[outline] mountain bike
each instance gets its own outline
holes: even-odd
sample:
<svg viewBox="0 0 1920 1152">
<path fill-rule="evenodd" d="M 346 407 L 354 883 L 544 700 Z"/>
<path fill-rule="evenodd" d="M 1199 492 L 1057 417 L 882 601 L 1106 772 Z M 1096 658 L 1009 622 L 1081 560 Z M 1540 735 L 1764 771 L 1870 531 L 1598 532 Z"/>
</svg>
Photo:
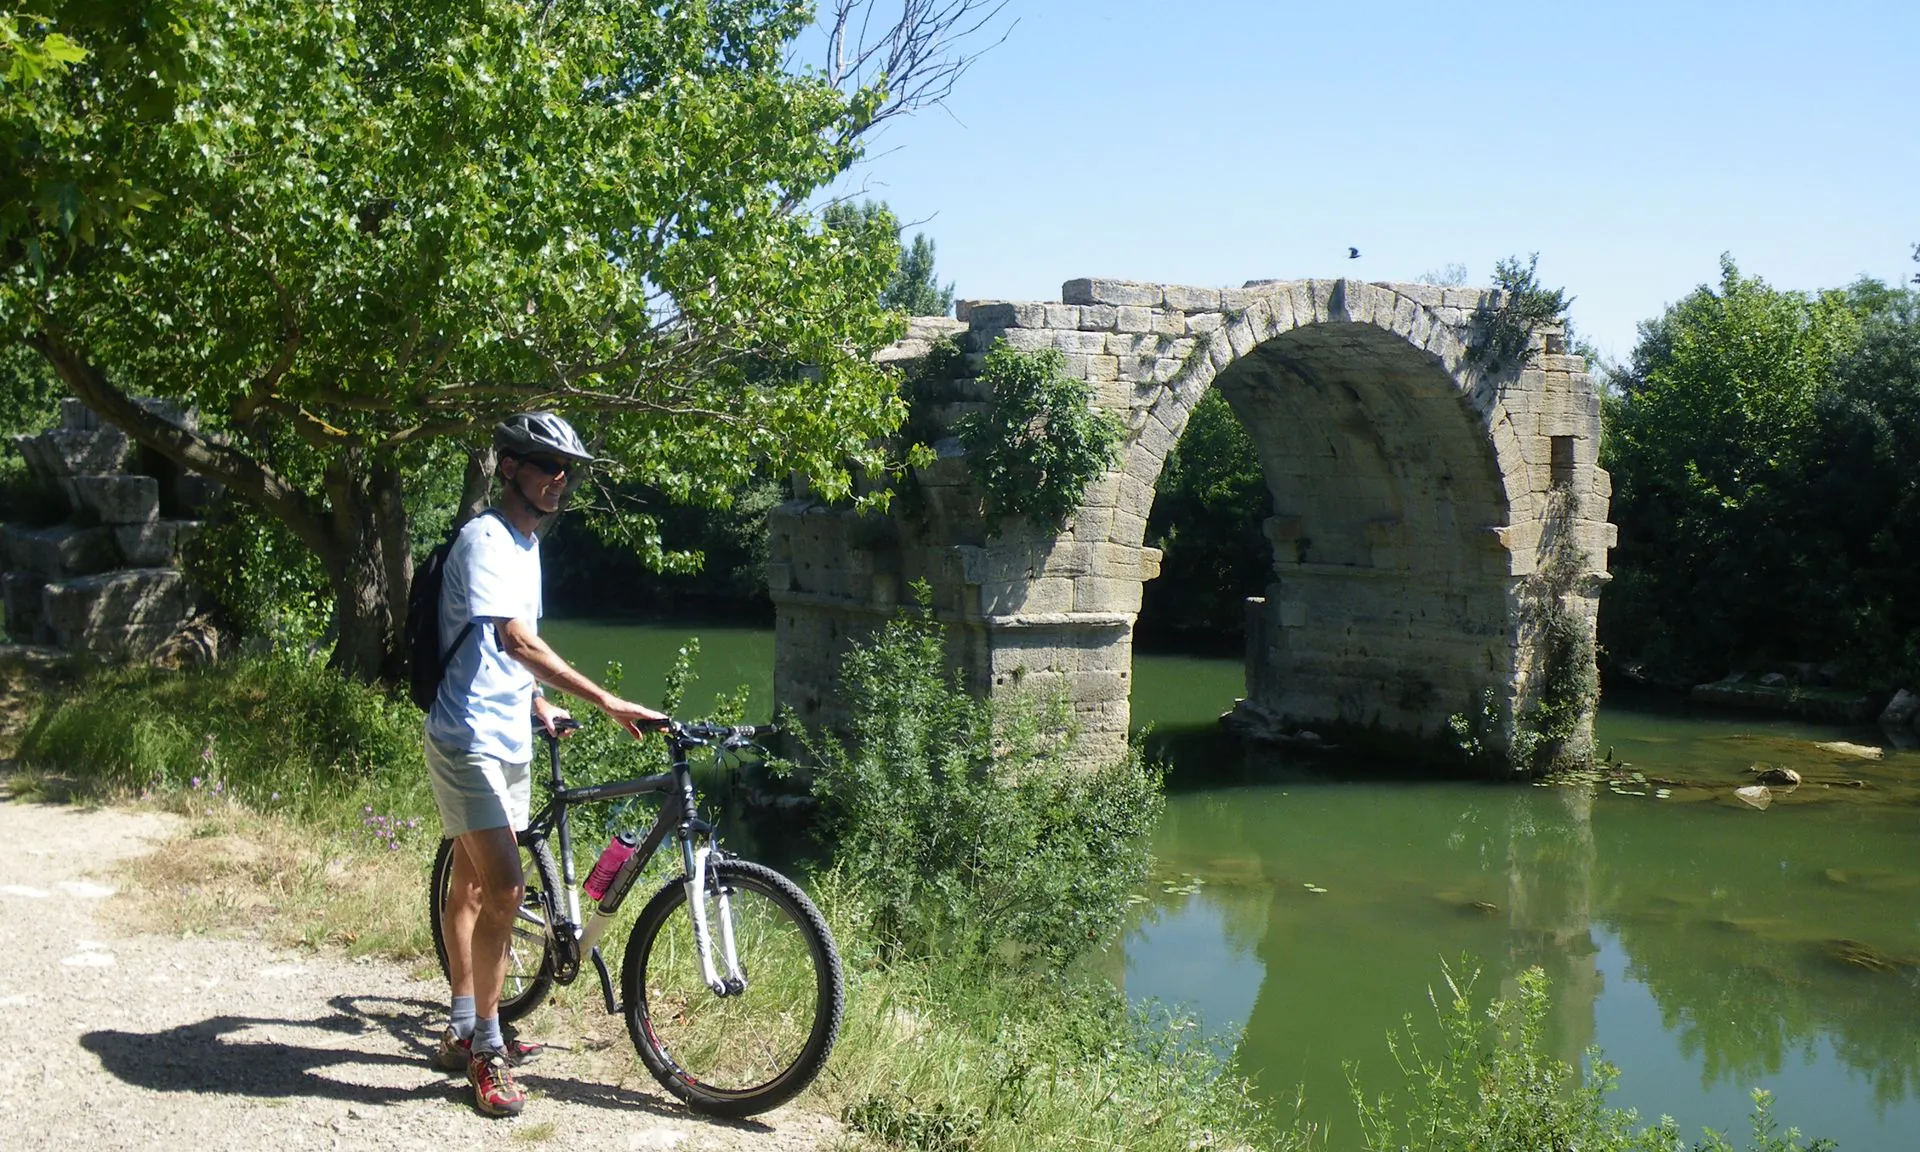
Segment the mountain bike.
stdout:
<svg viewBox="0 0 1920 1152">
<path fill-rule="evenodd" d="M 535 725 L 548 750 L 547 802 L 519 835 L 526 889 L 513 931 L 499 1018 L 512 1021 L 537 1008 L 554 986 L 572 984 L 586 960 L 596 970 L 608 1013 L 623 1016 L 644 1064 L 666 1089 L 697 1112 L 738 1118 L 771 1109 L 803 1090 L 822 1069 L 836 1039 L 845 1005 L 841 962 L 822 914 L 797 886 L 774 870 L 720 849 L 715 827 L 701 817 L 687 753 L 708 746 L 720 756 L 735 755 L 775 728 L 667 721 L 658 724 L 671 752 L 669 772 L 573 788 L 561 776 L 558 738 Z M 662 806 L 583 923 L 568 815 L 570 807 L 656 793 Z M 678 850 L 680 873 L 655 892 L 639 914 L 626 944 L 618 998 L 599 943 L 654 854 L 670 839 Z M 443 973 L 448 970 L 443 915 L 452 872 L 453 840 L 444 840 L 434 862 L 429 895 L 431 927 Z"/>
</svg>

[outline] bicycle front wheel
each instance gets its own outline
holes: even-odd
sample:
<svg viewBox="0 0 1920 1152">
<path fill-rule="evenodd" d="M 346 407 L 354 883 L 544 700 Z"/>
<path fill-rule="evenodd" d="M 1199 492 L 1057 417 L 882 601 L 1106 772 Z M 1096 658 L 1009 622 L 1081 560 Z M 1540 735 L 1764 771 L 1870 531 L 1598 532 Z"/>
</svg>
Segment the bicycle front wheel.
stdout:
<svg viewBox="0 0 1920 1152">
<path fill-rule="evenodd" d="M 508 966 L 501 994 L 498 1018 L 507 1023 L 523 1017 L 545 1001 L 554 979 L 554 955 L 546 918 L 548 902 L 542 895 L 558 892 L 556 869 L 544 842 L 534 849 L 523 843 L 520 848 L 525 890 L 509 943 Z M 429 898 L 432 935 L 443 976 L 449 972 L 444 914 L 451 881 L 454 840 L 442 840 L 431 875 Z"/>
<path fill-rule="evenodd" d="M 706 982 L 695 941 L 684 878 L 673 880 L 652 898 L 638 918 L 628 943 L 623 970 L 624 1005 L 630 1032 L 644 1063 L 668 1090 L 698 1112 L 738 1118 L 772 1109 L 804 1089 L 824 1066 L 840 1027 L 844 994 L 840 961 L 823 918 L 808 898 L 786 878 L 761 865 L 727 859 L 709 866 L 706 899 L 715 967 L 724 976 L 719 897 L 725 895 L 745 990 L 727 995 L 716 994 Z"/>
</svg>

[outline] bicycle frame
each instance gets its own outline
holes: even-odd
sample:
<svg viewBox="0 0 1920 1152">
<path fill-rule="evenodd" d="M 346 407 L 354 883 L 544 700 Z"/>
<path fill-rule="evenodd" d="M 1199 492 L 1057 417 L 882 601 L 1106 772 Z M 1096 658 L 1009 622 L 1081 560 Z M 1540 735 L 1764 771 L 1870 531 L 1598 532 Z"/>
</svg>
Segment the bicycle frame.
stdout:
<svg viewBox="0 0 1920 1152">
<path fill-rule="evenodd" d="M 670 834 L 678 842 L 695 940 L 704 980 L 717 996 L 742 994 L 747 986 L 736 954 L 730 905 L 725 891 L 716 898 L 723 977 L 715 962 L 712 933 L 704 894 L 708 860 L 716 850 L 713 825 L 699 817 L 687 751 L 712 743 L 684 725 L 672 723 L 660 729 L 671 750 L 671 766 L 667 773 L 570 788 L 560 774 L 559 739 L 537 726 L 535 731 L 546 740 L 549 756 L 549 798 L 518 838 L 522 844 L 534 849 L 558 832 L 563 895 L 546 893 L 547 933 L 555 952 L 554 980 L 564 986 L 577 978 L 583 953 L 594 962 L 609 1013 L 620 1014 L 623 1009 L 614 996 L 611 978 L 597 944 L 635 883 Z M 639 845 L 609 883 L 591 918 L 582 924 L 568 811 L 574 806 L 650 794 L 664 795 L 663 805 Z M 751 735 L 751 728 L 723 730 Z M 577 722 L 567 721 L 564 727 L 577 728 Z"/>
</svg>

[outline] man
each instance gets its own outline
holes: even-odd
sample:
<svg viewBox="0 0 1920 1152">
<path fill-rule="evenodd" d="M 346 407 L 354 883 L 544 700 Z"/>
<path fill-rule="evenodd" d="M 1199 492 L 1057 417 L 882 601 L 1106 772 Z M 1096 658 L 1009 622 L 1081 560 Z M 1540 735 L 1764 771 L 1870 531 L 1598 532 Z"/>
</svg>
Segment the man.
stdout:
<svg viewBox="0 0 1920 1152">
<path fill-rule="evenodd" d="M 495 430 L 499 495 L 492 509 L 464 525 L 445 563 L 439 625 L 442 648 L 454 647 L 425 728 L 426 758 L 446 837 L 455 840 L 450 888 L 444 918 L 452 1001 L 451 1019 L 436 1051 L 436 1064 L 450 1071 L 465 1068 L 479 1111 L 491 1116 L 518 1115 L 525 1101 L 512 1069 L 533 1055 L 538 1046 L 506 1043 L 497 1017 L 513 923 L 523 895 L 523 876 L 515 833 L 529 822 L 532 746 L 530 716 L 551 734 L 567 713 L 546 700 L 536 680 L 591 702 L 638 737 L 643 724 L 666 719 L 663 714 L 613 695 L 570 667 L 536 633 L 543 602 L 536 528 L 559 509 L 592 458 L 571 426 L 550 412 L 516 414 Z"/>
</svg>

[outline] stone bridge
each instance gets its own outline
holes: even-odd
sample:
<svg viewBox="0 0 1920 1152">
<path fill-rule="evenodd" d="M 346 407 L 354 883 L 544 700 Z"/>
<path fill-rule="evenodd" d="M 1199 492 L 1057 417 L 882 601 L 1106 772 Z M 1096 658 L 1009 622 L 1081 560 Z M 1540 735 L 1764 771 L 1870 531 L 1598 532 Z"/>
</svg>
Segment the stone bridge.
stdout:
<svg viewBox="0 0 1920 1152">
<path fill-rule="evenodd" d="M 1206 389 L 1216 387 L 1252 435 L 1271 496 L 1272 582 L 1248 601 L 1247 690 L 1231 718 L 1252 733 L 1283 737 L 1304 730 L 1431 748 L 1453 742 L 1449 717 L 1472 716 L 1493 748 L 1514 748 L 1548 685 L 1552 622 L 1582 642 L 1572 650 L 1590 673 L 1596 602 L 1614 532 L 1606 517 L 1611 481 L 1598 464 L 1599 396 L 1557 328 L 1536 332 L 1523 363 L 1482 370 L 1468 353 L 1502 299 L 1497 290 L 1344 280 L 1258 281 L 1236 290 L 1097 280 L 1068 281 L 1059 303 L 962 302 L 956 321 L 918 322 L 909 339 L 883 355 L 910 361 L 943 334 L 962 340 L 972 368 L 996 340 L 1024 349 L 1055 348 L 1129 429 L 1117 467 L 1097 482 L 1061 531 L 985 520 L 959 444 L 942 430 L 990 399 L 979 381 L 961 378 L 947 392 L 959 399 L 914 414 L 936 436 L 939 461 L 917 473 L 918 490 L 889 516 L 861 515 L 801 497 L 772 516 L 770 586 L 777 609 L 775 696 L 811 722 L 836 719 L 833 672 L 846 645 L 897 609 L 915 579 L 932 585 L 936 613 L 949 624 L 953 659 L 977 693 L 1053 687 L 1070 696 L 1093 755 L 1117 751 L 1128 732 L 1133 628 L 1144 582 L 1157 576 L 1160 554 L 1143 540 L 1162 465 Z M 1582 758 L 1591 743 L 1591 713 L 1550 753 Z"/>
</svg>

